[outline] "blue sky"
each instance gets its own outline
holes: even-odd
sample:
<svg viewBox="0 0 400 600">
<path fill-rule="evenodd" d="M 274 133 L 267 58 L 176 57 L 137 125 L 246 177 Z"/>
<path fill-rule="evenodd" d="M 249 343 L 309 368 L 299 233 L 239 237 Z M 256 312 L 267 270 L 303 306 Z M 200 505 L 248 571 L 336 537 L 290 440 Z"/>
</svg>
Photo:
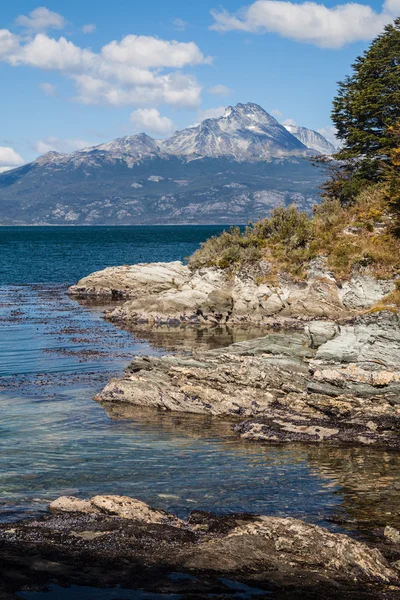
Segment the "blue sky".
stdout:
<svg viewBox="0 0 400 600">
<path fill-rule="evenodd" d="M 189 2 L 185 0 L 116 0 L 112 3 L 89 0 L 50 0 L 43 4 L 30 0 L 17 0 L 2 6 L 0 17 L 0 74 L 1 78 L 0 113 L 0 168 L 22 164 L 51 149 L 68 152 L 87 145 L 93 145 L 124 135 L 145 131 L 155 137 L 165 137 L 173 131 L 200 121 L 203 117 L 218 115 L 222 107 L 239 102 L 257 102 L 281 121 L 289 120 L 316 130 L 328 131 L 330 126 L 330 110 L 337 83 L 350 71 L 350 65 L 382 28 L 400 12 L 400 0 L 387 0 L 383 3 L 294 2 L 263 0 L 248 3 L 238 0 Z"/>
</svg>

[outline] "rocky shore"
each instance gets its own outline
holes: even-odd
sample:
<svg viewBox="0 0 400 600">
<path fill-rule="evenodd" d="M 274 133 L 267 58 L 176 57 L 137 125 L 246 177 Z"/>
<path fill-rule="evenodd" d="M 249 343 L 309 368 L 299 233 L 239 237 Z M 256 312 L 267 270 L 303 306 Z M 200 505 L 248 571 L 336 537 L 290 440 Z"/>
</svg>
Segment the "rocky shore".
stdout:
<svg viewBox="0 0 400 600">
<path fill-rule="evenodd" d="M 231 276 L 219 269 L 204 269 L 193 272 L 181 263 L 159 263 L 111 268 L 89 276 L 70 289 L 71 294 L 80 297 L 125 298 L 126 302 L 107 312 L 107 318 L 128 327 L 154 327 L 160 324 L 186 326 L 228 324 L 233 327 L 246 324 L 260 326 L 260 337 L 207 351 L 194 348 L 191 354 L 137 358 L 129 365 L 123 378 L 113 379 L 95 399 L 107 403 L 127 403 L 140 407 L 152 407 L 158 410 L 206 414 L 232 420 L 235 431 L 244 439 L 276 443 L 291 442 L 374 445 L 391 449 L 400 448 L 400 318 L 395 310 L 366 311 L 394 288 L 393 282 L 376 280 L 366 274 L 355 275 L 349 282 L 340 284 L 325 270 L 322 258 L 310 266 L 308 280 L 301 283 L 281 280 L 278 287 L 258 283 L 253 274 Z"/>
<path fill-rule="evenodd" d="M 400 582 L 397 562 L 400 557 L 399 532 L 392 527 L 382 532 L 381 550 L 342 534 L 333 533 L 324 528 L 294 519 L 243 514 L 216 515 L 194 510 L 185 521 L 167 512 L 154 509 L 139 500 L 117 496 L 97 496 L 89 500 L 61 497 L 50 505 L 51 514 L 40 519 L 0 525 L 0 557 L 3 567 L 2 591 L 10 598 L 16 590 L 36 588 L 52 584 L 143 589 L 150 593 L 178 594 L 177 598 L 205 598 L 210 594 L 220 599 L 258 596 L 281 599 L 354 598 L 399 598 Z"/>
<path fill-rule="evenodd" d="M 306 281 L 296 281 L 284 275 L 280 276 L 274 285 L 259 282 L 269 271 L 268 263 L 261 262 L 254 271 L 241 272 L 233 274 L 226 270 L 215 268 L 204 268 L 193 271 L 180 262 L 140 264 L 131 266 L 111 267 L 84 278 L 68 290 L 71 295 L 80 298 L 127 300 L 122 306 L 108 312 L 108 317 L 114 321 L 128 323 L 164 323 L 169 324 L 196 323 L 253 323 L 270 325 L 278 318 L 284 321 L 299 318 L 310 319 L 321 318 L 336 319 L 355 314 L 360 310 L 369 308 L 396 288 L 391 280 L 377 280 L 366 272 L 355 274 L 348 282 L 339 283 L 329 271 L 323 258 L 310 262 Z"/>
<path fill-rule="evenodd" d="M 384 450 L 388 466 L 400 445 L 400 319 L 397 310 L 372 308 L 395 287 L 391 281 L 377 281 L 364 272 L 341 284 L 325 269 L 323 260 L 312 263 L 307 281 L 298 282 L 282 279 L 274 286 L 260 282 L 253 273 L 232 275 L 217 269 L 190 270 L 180 262 L 108 268 L 82 280 L 68 292 L 77 299 L 117 301 L 105 316 L 117 324 L 176 351 L 171 355 L 135 357 L 122 376 L 111 380 L 97 397 L 112 418 L 122 418 L 148 411 L 161 415 L 193 415 L 193 420 L 206 418 L 242 439 L 268 444 L 306 443 L 313 453 L 329 448 L 335 452 Z M 400 597 L 400 536 L 397 513 L 376 511 L 371 527 L 359 527 L 359 540 L 292 518 L 247 514 L 218 515 L 194 510 L 185 520 L 126 496 L 99 496 L 86 500 L 65 496 L 50 504 L 50 513 L 43 518 L 0 525 L 0 559 L 5 566 L 0 595 L 10 599 L 18 589 L 40 589 L 49 584 L 144 590 L 176 599 L 265 597 L 280 599 L 394 599 Z M 337 524 L 353 517 L 332 515 L 331 522 Z M 391 477 L 388 470 L 379 485 L 386 486 Z M 359 514 L 370 514 L 360 498 Z M 207 343 L 201 343 L 200 331 L 207 331 Z"/>
</svg>

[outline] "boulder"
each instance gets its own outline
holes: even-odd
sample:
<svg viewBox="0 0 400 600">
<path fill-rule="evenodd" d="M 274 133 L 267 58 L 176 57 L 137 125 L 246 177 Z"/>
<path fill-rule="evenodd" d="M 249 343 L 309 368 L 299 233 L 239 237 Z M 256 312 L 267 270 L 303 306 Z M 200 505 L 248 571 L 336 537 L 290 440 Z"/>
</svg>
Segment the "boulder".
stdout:
<svg viewBox="0 0 400 600">
<path fill-rule="evenodd" d="M 329 321 L 311 321 L 305 328 L 306 333 L 309 337 L 310 347 L 315 349 L 326 343 L 328 341 L 336 337 L 340 330 L 339 326 L 335 322 Z"/>
<path fill-rule="evenodd" d="M 98 495 L 89 500 L 83 500 L 73 497 L 61 497 L 53 501 L 49 506 L 50 511 L 54 514 L 72 513 L 99 514 L 113 515 L 121 518 L 139 521 L 147 523 L 173 523 L 177 525 L 181 522 L 175 516 L 165 512 L 153 509 L 142 501 L 124 496 L 107 495 L 105 496 Z"/>
</svg>

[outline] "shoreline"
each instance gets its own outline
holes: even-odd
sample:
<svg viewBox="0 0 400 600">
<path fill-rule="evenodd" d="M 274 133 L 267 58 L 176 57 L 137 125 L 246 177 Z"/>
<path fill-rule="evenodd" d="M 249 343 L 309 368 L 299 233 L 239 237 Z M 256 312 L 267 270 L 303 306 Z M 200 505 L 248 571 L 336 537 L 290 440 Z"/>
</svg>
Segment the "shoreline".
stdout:
<svg viewBox="0 0 400 600">
<path fill-rule="evenodd" d="M 84 557 L 84 570 L 92 569 L 92 578 L 86 576 L 84 581 L 87 585 L 91 584 L 95 587 L 99 584 L 109 587 L 121 583 L 121 573 L 115 574 L 112 561 L 107 563 L 108 558 L 104 563 L 105 557 L 102 553 L 102 540 L 108 540 L 107 534 L 96 536 L 102 531 L 116 530 L 114 540 L 117 545 L 122 545 L 122 540 L 126 533 L 126 521 L 121 523 L 117 515 L 110 515 L 106 517 L 102 515 L 95 519 L 84 516 L 79 516 L 79 511 L 69 516 L 61 517 L 49 516 L 33 521 L 18 521 L 13 524 L 8 523 L 7 526 L 0 526 L 0 554 L 5 547 L 6 549 L 10 574 L 18 564 L 18 569 L 23 572 L 27 569 L 30 573 L 30 583 L 25 585 L 41 588 L 46 585 L 50 577 L 53 582 L 58 581 L 63 585 L 75 585 L 80 581 L 82 585 L 83 572 L 76 565 L 77 558 L 81 552 Z M 347 582 L 342 580 L 342 574 L 337 580 L 337 575 L 333 576 L 332 584 L 322 573 L 319 566 L 317 569 L 318 575 L 315 575 L 315 569 L 298 574 L 299 579 L 288 580 L 283 584 L 281 575 L 270 576 L 262 583 L 259 576 L 255 573 L 252 565 L 250 571 L 233 568 L 228 577 L 242 585 L 247 585 L 250 589 L 249 596 L 251 597 L 251 589 L 260 588 L 270 597 L 279 598 L 320 598 L 322 593 L 328 598 L 358 598 L 362 592 L 364 598 L 395 598 L 399 592 L 397 568 L 387 566 L 391 571 L 393 579 L 389 584 L 383 584 L 375 580 L 368 583 L 362 583 L 361 579 L 357 584 Z M 304 345 L 305 334 L 301 332 L 305 324 L 294 319 L 301 331 L 284 333 L 269 333 L 269 340 L 275 335 L 275 344 L 278 344 L 278 354 L 271 351 L 271 347 L 267 348 L 267 354 L 270 358 L 270 366 L 280 358 L 282 358 L 282 350 L 287 357 L 282 360 L 290 363 L 290 368 L 288 372 L 291 387 L 296 385 L 293 369 L 295 362 L 298 366 L 301 379 L 302 368 L 299 367 L 298 356 L 299 348 L 302 348 L 301 352 L 306 360 L 313 360 L 312 356 L 319 347 L 325 345 L 312 342 L 312 337 L 308 337 L 310 346 Z M 177 586 L 172 590 L 173 586 L 170 585 L 168 575 L 161 575 L 161 571 L 157 571 L 158 567 L 154 566 L 151 577 L 146 579 L 146 575 L 142 573 L 138 579 L 138 572 L 130 572 L 128 579 L 124 579 L 124 586 L 128 589 L 136 589 L 141 586 L 155 592 L 158 585 L 158 592 L 167 590 L 174 593 L 192 594 L 194 590 L 192 584 L 188 584 Z M 205 354 L 211 360 L 220 361 L 219 355 L 223 357 L 223 369 L 227 368 L 226 356 L 232 356 L 232 346 L 236 350 L 236 359 L 241 356 L 239 348 L 247 347 L 242 355 L 246 362 L 254 360 L 258 363 L 259 357 L 263 355 L 266 348 L 259 354 L 258 343 L 257 339 L 247 342 L 238 342 L 221 350 L 216 349 L 204 351 L 201 357 L 203 361 Z M 217 579 L 221 576 L 226 577 L 226 571 L 224 566 L 220 572 L 216 571 L 217 577 L 201 567 L 199 571 L 188 570 L 188 575 L 196 577 L 196 594 L 202 594 L 206 595 L 210 593 L 209 583 L 211 578 L 213 588 L 225 597 L 237 597 L 236 593 L 230 595 L 229 589 L 219 586 Z M 380 529 L 373 542 L 369 541 L 365 551 L 375 553 L 374 548 L 379 547 L 390 562 L 395 563 L 400 557 L 397 545 L 389 540 L 384 534 L 383 529 Z M 157 540 L 159 535 L 165 534 L 157 527 L 157 535 L 152 525 L 147 534 L 147 526 L 139 526 L 135 518 L 134 528 L 139 527 L 142 536 L 150 535 L 152 540 Z M 32 553 L 41 557 L 43 568 L 36 569 L 36 575 L 32 576 Z M 264 536 L 257 540 L 249 539 L 250 546 L 246 545 L 246 557 L 256 548 L 258 543 L 264 544 Z M 299 337 L 297 349 L 291 358 L 289 351 L 297 335 Z M 53 553 L 54 546 L 58 545 L 57 556 L 50 559 L 47 548 L 49 543 Z M 53 535 L 62 526 L 65 536 L 61 540 Z M 115 410 L 123 409 L 123 403 L 110 404 L 110 411 Z M 159 574 L 156 586 L 150 581 L 154 574 L 154 567 Z M 301 582 L 310 578 L 311 573 L 314 573 L 311 578 L 316 577 L 317 581 L 310 581 L 304 588 Z M 240 521 L 248 519 L 259 519 L 254 515 L 240 515 Z M 141 369 L 137 372 L 136 367 L 128 367 L 129 378 L 134 373 L 141 373 Z M 95 564 L 100 561 L 102 565 L 101 579 L 99 570 L 93 569 Z M 126 550 L 121 549 L 120 560 L 125 561 L 127 557 Z M 281 556 L 279 560 L 278 570 L 286 568 Z M 271 560 L 270 548 L 265 555 L 265 560 Z M 207 523 L 215 521 L 215 517 L 207 516 Z M 145 555 L 139 554 L 136 560 L 143 561 Z M 241 556 L 241 550 L 235 550 L 237 559 Z M 173 570 L 182 569 L 182 565 L 174 565 Z M 299 527 L 311 527 L 299 521 Z M 325 328 L 333 322 L 323 321 Z M 238 370 L 238 362 L 234 362 L 234 371 Z M 155 359 L 154 365 L 157 370 L 157 362 L 164 359 Z M 281 382 L 281 387 L 289 384 L 286 378 L 285 382 Z M 248 351 L 253 344 L 253 356 Z M 332 339 L 334 340 L 340 332 L 336 331 Z M 70 554 L 71 542 L 74 549 L 73 554 Z M 147 325 L 143 325 L 142 331 L 144 335 Z M 314 335 L 321 336 L 321 331 L 316 331 Z M 208 372 L 207 387 L 211 379 Z M 163 385 L 163 389 L 168 392 L 168 386 Z M 151 373 L 146 366 L 144 373 Z M 166 357 L 167 360 L 175 360 L 175 358 Z M 11 530 L 11 538 L 15 537 L 15 541 L 9 539 Z M 52 532 L 53 522 L 56 529 Z M 214 544 L 214 540 L 205 542 Z M 311 345 L 317 345 L 317 348 L 312 348 Z M 229 517 L 218 517 L 222 520 Z M 196 556 L 199 549 L 196 545 Z M 74 574 L 70 571 L 73 565 Z M 224 552 L 229 551 L 224 546 Z M 130 407 L 135 409 L 131 402 Z M 395 532 L 397 528 L 391 527 Z M 215 323 L 211 328 L 217 326 Z M 190 378 L 194 377 L 192 372 Z M 277 441 L 271 440 L 273 444 Z M 92 537 L 90 531 L 94 532 Z M 183 359 L 178 357 L 178 361 Z M 189 356 L 186 360 L 191 360 Z M 249 369 L 247 365 L 245 371 Z M 283 415 L 278 415 L 280 419 Z M 230 519 L 235 518 L 230 515 Z M 118 530 L 123 537 L 118 534 Z M 262 517 L 268 519 L 271 517 Z M 274 580 L 275 576 L 279 578 Z M 182 571 L 186 572 L 187 568 Z"/>
<path fill-rule="evenodd" d="M 147 357 L 134 360 L 126 369 L 124 378 L 113 379 L 95 399 L 100 402 L 150 407 L 160 410 L 205 414 L 236 419 L 235 431 L 245 439 L 277 443 L 295 442 L 374 445 L 395 450 L 400 449 L 400 332 L 400 320 L 396 312 L 390 310 L 370 311 L 366 310 L 391 290 L 391 282 L 378 282 L 367 275 L 356 277 L 340 289 L 321 261 L 310 267 L 309 281 L 297 283 L 281 278 L 280 287 L 259 283 L 251 273 L 239 274 L 229 280 L 221 269 L 211 268 L 191 271 L 178 261 L 109 268 L 86 277 L 67 291 L 73 297 L 91 299 L 107 298 L 124 301 L 105 313 L 107 320 L 133 332 L 139 327 L 142 334 L 156 326 L 177 326 L 177 335 L 182 327 L 247 327 L 260 330 L 260 338 L 233 344 L 226 348 L 203 352 L 193 347 L 189 358 L 182 354 L 160 358 Z"/>
<path fill-rule="evenodd" d="M 389 563 L 400 557 L 400 551 L 396 545 L 397 529 L 386 528 L 382 540 L 371 545 L 292 518 L 283 518 L 241 513 L 221 516 L 194 509 L 186 520 L 179 519 L 172 514 L 154 509 L 137 499 L 117 496 L 97 496 L 87 500 L 63 496 L 50 504 L 50 514 L 42 519 L 0 526 L 0 557 L 7 566 L 6 575 L 0 588 L 11 600 L 18 589 L 44 589 L 49 584 L 67 586 L 91 586 L 97 589 L 112 588 L 139 589 L 158 594 L 178 594 L 184 598 L 206 598 L 211 593 L 218 598 L 237 598 L 237 590 L 247 591 L 246 597 L 265 596 L 282 600 L 329 598 L 333 600 L 362 598 L 396 599 L 400 591 L 398 568 Z"/>
</svg>

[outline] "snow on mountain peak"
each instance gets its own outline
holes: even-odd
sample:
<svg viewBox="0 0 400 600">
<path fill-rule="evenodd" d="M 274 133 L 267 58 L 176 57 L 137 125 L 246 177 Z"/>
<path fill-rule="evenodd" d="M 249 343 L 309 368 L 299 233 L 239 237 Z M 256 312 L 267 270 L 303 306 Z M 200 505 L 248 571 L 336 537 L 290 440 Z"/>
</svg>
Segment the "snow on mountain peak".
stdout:
<svg viewBox="0 0 400 600">
<path fill-rule="evenodd" d="M 336 150 L 335 146 L 330 142 L 321 134 L 316 131 L 308 129 L 307 128 L 295 125 L 285 125 L 285 128 L 294 136 L 310 149 L 312 149 L 322 154 L 334 154 Z"/>
<path fill-rule="evenodd" d="M 283 126 L 260 106 L 254 103 L 238 104 L 234 106 L 227 106 L 223 116 L 204 120 L 197 126 L 178 131 L 167 140 L 156 140 L 144 133 L 122 137 L 106 143 L 76 151 L 69 155 L 50 152 L 34 161 L 40 164 L 58 167 L 70 161 L 76 166 L 94 165 L 101 166 L 104 162 L 124 161 L 130 166 L 147 158 L 177 156 L 191 160 L 202 157 L 217 158 L 227 158 L 241 162 L 247 161 L 254 162 L 294 156 L 310 156 L 316 151 L 325 154 L 332 154 L 335 150 L 334 146 L 319 133 L 302 127 L 294 126 Z"/>
<path fill-rule="evenodd" d="M 159 146 L 156 140 L 144 133 L 118 138 L 110 142 L 99 145 L 89 149 L 85 149 L 84 152 L 90 150 L 111 152 L 115 155 L 119 155 L 128 154 L 133 156 L 151 153 L 157 153 L 159 150 Z"/>
<path fill-rule="evenodd" d="M 162 143 L 162 148 L 171 154 L 186 156 L 221 157 L 228 157 L 240 161 L 251 160 L 265 160 L 275 157 L 306 154 L 308 149 L 297 139 L 293 136 L 274 118 L 258 105 L 250 103 L 228 107 L 222 117 L 207 119 L 195 127 L 176 132 L 172 137 Z"/>
</svg>

